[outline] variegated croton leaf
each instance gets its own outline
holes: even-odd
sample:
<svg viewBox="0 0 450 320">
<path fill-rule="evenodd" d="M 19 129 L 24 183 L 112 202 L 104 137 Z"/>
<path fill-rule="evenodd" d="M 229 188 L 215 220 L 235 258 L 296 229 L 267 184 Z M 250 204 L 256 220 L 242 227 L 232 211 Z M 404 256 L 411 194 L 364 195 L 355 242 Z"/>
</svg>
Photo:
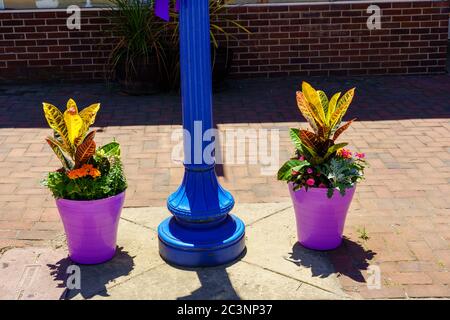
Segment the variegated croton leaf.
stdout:
<svg viewBox="0 0 450 320">
<path fill-rule="evenodd" d="M 339 128 L 338 128 L 334 134 L 333 138 L 334 142 L 345 130 L 349 128 L 352 123 L 352 122 L 356 120 L 356 118 L 353 119 L 349 121 L 345 124 Z"/>
<path fill-rule="evenodd" d="M 94 139 L 96 131 L 92 131 L 87 135 L 86 136 L 83 142 L 77 147 L 75 157 L 75 167 L 78 168 L 80 167 L 88 161 L 89 161 L 91 157 L 95 154 L 96 150 L 96 145 Z"/>
<path fill-rule="evenodd" d="M 56 136 L 61 142 L 63 150 L 71 156 L 73 155 L 74 149 L 70 141 L 68 133 L 63 114 L 61 112 L 58 108 L 51 104 L 43 102 L 43 106 L 44 114 L 49 126 L 54 130 Z"/>
<path fill-rule="evenodd" d="M 73 168 L 73 162 L 65 156 L 62 145 L 58 141 L 51 137 L 47 137 L 46 140 L 49 145 L 52 149 L 60 161 L 65 169 L 70 170 Z"/>
</svg>

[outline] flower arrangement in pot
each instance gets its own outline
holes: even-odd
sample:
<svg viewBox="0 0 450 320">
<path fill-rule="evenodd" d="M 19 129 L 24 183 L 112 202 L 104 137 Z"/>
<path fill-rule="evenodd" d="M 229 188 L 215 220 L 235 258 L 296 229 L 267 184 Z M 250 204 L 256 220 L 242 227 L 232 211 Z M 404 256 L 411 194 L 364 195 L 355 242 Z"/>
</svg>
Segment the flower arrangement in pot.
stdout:
<svg viewBox="0 0 450 320">
<path fill-rule="evenodd" d="M 353 153 L 349 150 L 344 148 L 349 144 L 344 142 L 336 143 L 337 138 L 352 124 L 355 118 L 343 124 L 342 120 L 351 103 L 354 96 L 354 89 L 349 90 L 341 98 L 341 93 L 336 93 L 329 101 L 324 91 L 316 90 L 306 82 L 302 82 L 302 90 L 296 93 L 297 103 L 300 111 L 311 127 L 313 131 L 298 129 L 290 129 L 290 136 L 296 148 L 294 157 L 287 161 L 278 172 L 278 180 L 287 181 L 294 207 L 296 217 L 298 240 L 305 247 L 318 250 L 330 250 L 339 246 L 341 242 L 346 216 L 355 191 L 356 185 L 364 176 L 364 170 L 366 166 L 365 155 L 361 153 Z"/>
<path fill-rule="evenodd" d="M 123 206 L 127 184 L 123 171 L 120 155 L 120 145 L 115 141 L 98 148 L 94 140 L 96 131 L 89 131 L 90 126 L 94 123 L 100 104 L 94 104 L 79 112 L 75 101 L 71 99 L 67 102 L 67 107 L 63 114 L 57 107 L 48 103 L 43 103 L 44 114 L 49 126 L 53 129 L 54 135 L 46 138 L 48 144 L 62 163 L 62 167 L 56 171 L 48 173 L 42 184 L 49 188 L 55 198 L 58 209 L 65 229 L 70 257 L 73 261 L 82 264 L 96 264 L 108 261 L 114 256 L 116 249 L 117 230 L 121 211 Z"/>
</svg>

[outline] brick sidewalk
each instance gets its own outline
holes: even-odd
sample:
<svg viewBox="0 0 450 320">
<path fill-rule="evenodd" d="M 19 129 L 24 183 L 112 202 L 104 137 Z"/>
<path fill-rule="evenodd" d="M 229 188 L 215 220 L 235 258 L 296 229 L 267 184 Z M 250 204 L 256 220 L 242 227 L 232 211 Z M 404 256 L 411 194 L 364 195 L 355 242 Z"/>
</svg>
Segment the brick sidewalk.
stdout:
<svg viewBox="0 0 450 320">
<path fill-rule="evenodd" d="M 349 239 L 340 249 L 330 253 L 336 271 L 342 274 L 341 282 L 347 291 L 359 293 L 364 297 L 450 297 L 450 151 L 450 76 L 425 76 L 330 79 L 310 78 L 309 82 L 329 93 L 357 86 L 357 96 L 347 117 L 357 116 L 359 120 L 341 139 L 350 142 L 352 147 L 367 154 L 371 164 L 366 180 L 359 186 L 349 215 L 345 233 Z M 72 96 L 81 106 L 98 101 L 103 104 L 97 124 L 102 132 L 96 136 L 99 144 L 115 137 L 122 144 L 124 161 L 129 184 L 126 207 L 164 206 L 166 197 L 179 185 L 183 172 L 180 163 L 171 161 L 172 146 L 171 132 L 181 124 L 180 100 L 177 95 L 163 95 L 148 97 L 132 97 L 120 95 L 100 84 L 90 85 L 50 85 L 0 86 L 0 247 L 43 244 L 54 238 L 62 230 L 52 197 L 47 190 L 39 186 L 39 181 L 47 171 L 55 169 L 59 164 L 43 140 L 49 133 L 42 113 L 41 102 L 46 101 L 61 107 Z M 288 127 L 297 126 L 301 119 L 295 103 L 295 92 L 302 79 L 251 80 L 233 82 L 228 89 L 214 95 L 215 120 L 219 129 L 275 128 L 280 130 L 280 162 L 288 158 L 292 150 L 287 131 Z M 260 165 L 225 165 L 218 168 L 221 183 L 232 192 L 238 202 L 245 203 L 289 201 L 287 188 L 273 176 L 262 176 Z M 368 290 L 364 282 L 369 264 L 377 264 L 381 267 L 383 288 L 379 290 Z M 358 237 L 363 227 L 371 239 L 363 241 Z"/>
</svg>

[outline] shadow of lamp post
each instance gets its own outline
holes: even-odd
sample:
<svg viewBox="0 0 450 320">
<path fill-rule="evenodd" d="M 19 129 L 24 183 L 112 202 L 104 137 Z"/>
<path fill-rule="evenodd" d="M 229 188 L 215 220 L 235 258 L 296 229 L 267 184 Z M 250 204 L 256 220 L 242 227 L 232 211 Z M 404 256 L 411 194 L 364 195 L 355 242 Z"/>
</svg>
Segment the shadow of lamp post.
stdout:
<svg viewBox="0 0 450 320">
<path fill-rule="evenodd" d="M 211 151 L 211 142 L 203 142 L 203 134 L 208 130 L 213 128 L 212 109 L 212 87 L 209 12 L 209 0 L 180 0 L 177 6 L 179 10 L 180 52 L 183 128 L 190 134 L 184 134 L 185 173 L 181 185 L 176 192 L 169 196 L 167 206 L 173 216 L 163 221 L 158 227 L 159 243 L 159 252 L 163 259 L 173 264 L 188 267 L 213 266 L 230 262 L 239 257 L 245 248 L 244 223 L 234 215 L 229 214 L 235 204 L 231 194 L 220 186 L 215 173 L 215 161 L 209 161 L 203 156 L 205 149 Z M 164 19 L 168 20 L 168 0 L 158 0 L 155 4 L 155 13 Z"/>
</svg>

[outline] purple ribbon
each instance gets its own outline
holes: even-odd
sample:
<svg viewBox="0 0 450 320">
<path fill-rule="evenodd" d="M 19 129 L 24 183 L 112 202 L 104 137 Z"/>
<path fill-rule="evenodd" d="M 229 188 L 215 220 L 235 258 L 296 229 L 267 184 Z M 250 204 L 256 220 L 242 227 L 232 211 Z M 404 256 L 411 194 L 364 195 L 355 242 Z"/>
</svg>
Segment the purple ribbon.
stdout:
<svg viewBox="0 0 450 320">
<path fill-rule="evenodd" d="M 170 17 L 169 12 L 170 3 L 168 2 L 171 0 L 155 0 L 155 14 L 159 17 L 166 21 L 169 21 Z M 176 9 L 178 12 L 179 8 L 179 1 L 177 0 L 176 3 Z"/>
</svg>

